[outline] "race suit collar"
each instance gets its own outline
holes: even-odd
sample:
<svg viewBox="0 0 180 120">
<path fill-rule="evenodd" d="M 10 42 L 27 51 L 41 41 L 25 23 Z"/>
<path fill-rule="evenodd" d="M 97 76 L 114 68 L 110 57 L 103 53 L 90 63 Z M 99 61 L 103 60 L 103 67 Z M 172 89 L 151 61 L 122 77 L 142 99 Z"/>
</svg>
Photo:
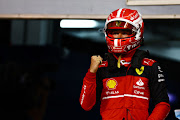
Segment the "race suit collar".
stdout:
<svg viewBox="0 0 180 120">
<path fill-rule="evenodd" d="M 134 51 L 132 51 L 127 54 L 117 54 L 113 53 L 113 55 L 118 61 L 119 62 L 121 63 L 116 63 L 122 65 L 126 67 L 128 67 L 131 62 L 132 58 L 136 51 L 135 49 Z M 118 64 L 118 66 L 119 66 L 119 65 Z"/>
</svg>

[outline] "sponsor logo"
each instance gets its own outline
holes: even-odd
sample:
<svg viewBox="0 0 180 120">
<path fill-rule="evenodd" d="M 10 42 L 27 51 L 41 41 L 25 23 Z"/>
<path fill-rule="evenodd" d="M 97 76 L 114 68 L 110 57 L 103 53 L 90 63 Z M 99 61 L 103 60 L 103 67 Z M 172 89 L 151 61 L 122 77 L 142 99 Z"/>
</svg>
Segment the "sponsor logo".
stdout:
<svg viewBox="0 0 180 120">
<path fill-rule="evenodd" d="M 161 78 L 165 76 L 162 74 L 158 74 L 158 78 Z"/>
<path fill-rule="evenodd" d="M 133 20 L 138 18 L 139 16 L 140 15 L 136 14 L 132 16 L 131 16 L 130 20 Z"/>
<path fill-rule="evenodd" d="M 83 103 L 85 95 L 86 85 L 84 85 L 83 88 L 84 91 L 81 99 L 81 106 Z"/>
<path fill-rule="evenodd" d="M 132 44 L 133 45 L 129 45 L 128 44 L 127 49 L 130 50 L 138 46 L 140 42 L 139 41 Z"/>
<path fill-rule="evenodd" d="M 144 95 L 144 92 L 141 92 L 137 90 L 134 90 L 134 93 L 137 94 Z"/>
<path fill-rule="evenodd" d="M 142 89 L 146 90 L 145 89 L 145 87 L 142 87 L 133 85 L 133 88 Z"/>
<path fill-rule="evenodd" d="M 149 65 L 149 62 L 151 61 L 144 61 L 144 63 Z"/>
<path fill-rule="evenodd" d="M 109 89 L 107 90 L 112 90 L 116 89 L 117 84 L 118 84 L 116 80 L 111 78 L 106 81 L 106 87 Z"/>
<path fill-rule="evenodd" d="M 140 69 L 136 68 L 135 70 L 138 75 L 141 75 L 144 71 L 144 66 L 143 67 L 142 65 Z"/>
<path fill-rule="evenodd" d="M 159 70 L 158 78 L 158 82 L 160 82 L 165 81 L 164 76 L 164 75 L 160 73 L 163 73 L 163 71 L 162 71 L 160 66 L 158 66 L 158 72 Z"/>
<path fill-rule="evenodd" d="M 139 81 L 136 82 L 137 85 L 141 86 L 145 85 L 144 84 L 140 78 Z"/>
<path fill-rule="evenodd" d="M 158 79 L 158 83 L 159 82 L 165 81 L 165 79 Z"/>
<path fill-rule="evenodd" d="M 141 89 L 145 90 L 145 87 L 141 87 L 144 85 L 144 82 L 140 79 L 135 83 L 139 86 L 133 85 L 133 88 Z"/>
<path fill-rule="evenodd" d="M 127 62 L 124 60 L 122 60 L 120 61 L 122 65 L 129 64 L 132 62 Z"/>
<path fill-rule="evenodd" d="M 159 73 L 160 72 L 164 72 L 162 71 L 160 66 L 158 66 Z"/>
<path fill-rule="evenodd" d="M 120 27 L 121 23 L 121 21 L 116 21 L 116 26 L 119 27 Z"/>
<path fill-rule="evenodd" d="M 109 95 L 119 94 L 119 91 L 106 91 L 106 94 Z"/>
</svg>

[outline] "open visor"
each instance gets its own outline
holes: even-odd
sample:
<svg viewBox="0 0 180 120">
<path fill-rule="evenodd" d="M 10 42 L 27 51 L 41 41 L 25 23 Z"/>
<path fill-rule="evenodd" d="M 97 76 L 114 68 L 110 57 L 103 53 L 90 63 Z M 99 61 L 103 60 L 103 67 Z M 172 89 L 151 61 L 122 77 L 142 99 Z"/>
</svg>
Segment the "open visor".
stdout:
<svg viewBox="0 0 180 120">
<path fill-rule="evenodd" d="M 134 26 L 126 22 L 122 21 L 113 21 L 109 23 L 108 23 L 106 31 L 107 36 L 111 38 L 117 38 L 116 36 L 120 33 L 127 37 L 131 37 L 135 35 L 136 30 Z"/>
<path fill-rule="evenodd" d="M 107 28 L 105 29 L 131 29 L 131 30 L 135 28 L 135 27 L 127 22 L 121 21 L 113 21 L 107 24 Z"/>
<path fill-rule="evenodd" d="M 127 38 L 131 37 L 135 35 L 135 32 L 131 32 L 133 31 L 129 29 L 107 29 L 106 31 L 106 35 L 111 38 Z M 119 37 L 119 35 L 120 34 L 124 37 Z"/>
</svg>

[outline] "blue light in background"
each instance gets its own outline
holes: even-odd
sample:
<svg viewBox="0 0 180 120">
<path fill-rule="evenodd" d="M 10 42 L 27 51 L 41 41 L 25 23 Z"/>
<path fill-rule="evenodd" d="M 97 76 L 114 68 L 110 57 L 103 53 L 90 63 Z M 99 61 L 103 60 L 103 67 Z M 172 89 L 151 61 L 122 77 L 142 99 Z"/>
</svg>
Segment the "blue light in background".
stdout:
<svg viewBox="0 0 180 120">
<path fill-rule="evenodd" d="M 168 93 L 169 98 L 169 102 L 172 103 L 176 101 L 177 99 L 176 95 L 171 93 Z"/>
</svg>

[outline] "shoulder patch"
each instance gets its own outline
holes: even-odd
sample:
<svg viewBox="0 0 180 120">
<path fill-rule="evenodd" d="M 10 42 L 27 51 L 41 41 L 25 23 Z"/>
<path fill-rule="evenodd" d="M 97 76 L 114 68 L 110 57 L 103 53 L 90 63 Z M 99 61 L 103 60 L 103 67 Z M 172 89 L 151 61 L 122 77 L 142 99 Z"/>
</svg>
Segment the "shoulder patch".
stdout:
<svg viewBox="0 0 180 120">
<path fill-rule="evenodd" d="M 147 58 L 144 58 L 142 62 L 142 65 L 151 66 L 157 61 Z"/>
<path fill-rule="evenodd" d="M 103 67 L 107 67 L 108 66 L 108 62 L 106 61 L 102 61 L 102 64 L 99 65 L 99 68 Z"/>
</svg>

